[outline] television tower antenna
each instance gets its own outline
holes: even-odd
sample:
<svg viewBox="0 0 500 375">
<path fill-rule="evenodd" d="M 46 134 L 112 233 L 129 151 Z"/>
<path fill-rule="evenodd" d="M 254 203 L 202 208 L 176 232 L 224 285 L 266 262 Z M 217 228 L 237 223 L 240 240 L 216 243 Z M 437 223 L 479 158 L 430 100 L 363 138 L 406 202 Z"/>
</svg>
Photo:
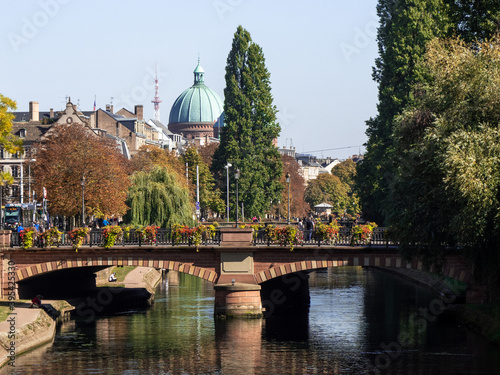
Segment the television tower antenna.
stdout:
<svg viewBox="0 0 500 375">
<path fill-rule="evenodd" d="M 155 64 L 155 71 L 156 75 L 155 80 L 155 96 L 153 100 L 151 101 L 154 105 L 154 116 L 155 120 L 160 121 L 160 103 L 162 102 L 159 97 L 159 85 L 157 75 L 157 64 Z"/>
</svg>

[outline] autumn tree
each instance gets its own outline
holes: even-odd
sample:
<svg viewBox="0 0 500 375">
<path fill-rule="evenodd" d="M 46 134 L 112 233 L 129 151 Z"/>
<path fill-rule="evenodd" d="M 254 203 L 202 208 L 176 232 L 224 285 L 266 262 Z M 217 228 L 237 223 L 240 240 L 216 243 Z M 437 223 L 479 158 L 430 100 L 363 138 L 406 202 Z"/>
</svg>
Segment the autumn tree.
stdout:
<svg viewBox="0 0 500 375">
<path fill-rule="evenodd" d="M 309 206 L 304 199 L 305 187 L 305 182 L 300 170 L 300 166 L 295 158 L 283 154 L 282 158 L 283 168 L 283 175 L 281 181 L 285 188 L 282 192 L 280 212 L 287 212 L 288 206 L 288 185 L 286 182 L 286 174 L 289 173 L 290 177 L 290 213 L 291 217 L 304 217 L 310 210 Z"/>
<path fill-rule="evenodd" d="M 18 151 L 22 151 L 22 140 L 11 133 L 12 129 L 12 122 L 14 118 L 14 115 L 11 111 L 17 108 L 16 102 L 0 94 L 0 144 L 7 152 L 14 153 Z"/>
<path fill-rule="evenodd" d="M 184 165 L 174 151 L 168 151 L 152 145 L 142 145 L 137 152 L 132 158 L 133 171 L 139 171 L 150 170 L 157 166 L 167 167 L 171 171 L 176 173 L 180 179 L 185 174 L 184 169 Z"/>
<path fill-rule="evenodd" d="M 198 152 L 200 155 L 204 163 L 210 168 L 211 168 L 213 160 L 213 156 L 219 145 L 216 142 L 212 143 L 206 144 L 198 148 Z"/>
<path fill-rule="evenodd" d="M 33 164 L 33 173 L 36 177 L 37 182 L 35 190 L 40 197 L 42 186 L 47 189 L 49 209 L 52 215 L 75 216 L 81 214 L 82 200 L 82 178 L 84 178 L 84 194 L 86 215 L 94 215 L 99 217 L 105 215 L 124 215 L 127 209 L 125 202 L 129 184 L 129 161 L 119 152 L 115 141 L 97 136 L 92 130 L 80 124 L 60 125 L 52 127 L 42 140 L 32 148 L 37 161 Z"/>
<path fill-rule="evenodd" d="M 269 209 L 272 201 L 280 200 L 283 188 L 281 180 L 283 167 L 279 153 L 273 142 L 279 135 L 280 127 L 276 120 L 276 110 L 271 92 L 270 74 L 266 68 L 263 52 L 260 46 L 253 42 L 248 31 L 239 25 L 234 36 L 231 49 L 227 59 L 225 78 L 226 86 L 224 90 L 224 127 L 221 134 L 220 145 L 215 153 L 212 168 L 219 181 L 224 181 L 225 171 L 224 167 L 228 162 L 241 171 L 239 182 L 239 204 L 243 203 L 247 216 L 263 216 Z M 234 173 L 230 173 L 232 192 L 235 187 Z M 231 199 L 234 203 L 235 194 L 231 194 Z"/>
</svg>

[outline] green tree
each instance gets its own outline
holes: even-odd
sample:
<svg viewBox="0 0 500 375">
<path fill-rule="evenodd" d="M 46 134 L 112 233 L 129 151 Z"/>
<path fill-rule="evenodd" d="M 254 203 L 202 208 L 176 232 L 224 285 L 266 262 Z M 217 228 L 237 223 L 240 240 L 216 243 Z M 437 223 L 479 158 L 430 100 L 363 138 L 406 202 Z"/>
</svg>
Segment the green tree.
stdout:
<svg viewBox="0 0 500 375">
<path fill-rule="evenodd" d="M 225 211 L 226 205 L 221 196 L 220 190 L 215 188 L 215 181 L 211 173 L 207 164 L 203 161 L 202 157 L 195 146 L 192 146 L 187 149 L 182 157 L 183 162 L 187 163 L 190 180 L 191 183 L 194 188 L 194 194 L 196 194 L 196 189 L 197 180 L 196 167 L 198 166 L 199 186 L 201 217 L 207 217 L 208 212 L 214 212 L 219 214 Z M 194 197 L 196 200 L 196 195 Z"/>
<path fill-rule="evenodd" d="M 315 205 L 322 203 L 328 203 L 332 205 L 334 210 L 342 211 L 348 207 L 348 185 L 341 182 L 340 178 L 329 173 L 319 174 L 316 179 L 309 182 L 305 192 L 305 199 L 310 205 L 313 210 Z"/>
<path fill-rule="evenodd" d="M 344 207 L 334 207 L 336 210 L 341 209 L 346 210 L 351 215 L 355 216 L 360 214 L 361 208 L 360 210 L 359 198 L 355 188 L 356 186 L 356 182 L 355 180 L 357 171 L 356 164 L 352 159 L 348 159 L 343 161 L 336 165 L 332 169 L 331 174 L 338 177 L 343 185 L 344 184 L 347 194 Z"/>
<path fill-rule="evenodd" d="M 212 167 L 219 181 L 225 181 L 225 172 L 224 165 L 229 162 L 241 171 L 241 177 L 239 181 L 239 202 L 244 204 L 246 216 L 261 216 L 270 209 L 271 201 L 276 201 L 280 199 L 283 186 L 280 180 L 283 168 L 280 156 L 277 149 L 273 143 L 279 135 L 280 127 L 276 121 L 276 110 L 271 93 L 270 75 L 266 67 L 262 48 L 253 42 L 248 31 L 239 25 L 233 39 L 232 47 L 227 59 L 225 79 L 226 85 L 224 92 L 225 99 L 224 106 L 225 115 L 224 124 L 220 145 L 214 155 L 214 161 Z M 235 184 L 234 175 L 231 173 L 232 192 Z M 234 201 L 235 197 L 233 193 L 230 198 Z"/>
<path fill-rule="evenodd" d="M 500 256 L 500 164 L 498 157 L 500 153 L 500 40 L 496 37 L 484 42 L 476 41 L 470 45 L 459 39 L 445 41 L 436 39 L 430 44 L 423 67 L 428 70 L 431 79 L 421 87 L 421 97 L 399 117 L 394 136 L 398 158 L 397 175 L 393 187 L 393 197 L 398 203 L 393 205 L 390 219 L 408 255 L 424 256 L 433 260 L 442 255 L 443 245 L 461 245 L 468 249 L 476 268 L 476 276 L 487 276 L 491 285 L 497 285 L 499 272 Z M 426 246 L 412 246 L 415 242 Z"/>
<path fill-rule="evenodd" d="M 427 44 L 432 38 L 446 36 L 452 28 L 448 7 L 440 0 L 379 0 L 377 11 L 380 21 L 377 38 L 379 50 L 379 56 L 375 62 L 373 77 L 379 86 L 378 116 L 367 121 L 367 133 L 368 137 L 367 150 L 363 162 L 358 166 L 357 181 L 358 191 L 361 199 L 363 211 L 367 219 L 381 223 L 385 221 L 385 208 L 392 203 L 388 198 L 390 185 L 394 177 L 394 149 L 392 136 L 395 118 L 413 98 L 413 89 L 417 83 L 425 82 L 425 69 L 419 64 L 425 53 Z"/>
<path fill-rule="evenodd" d="M 497 0 L 483 0 L 479 1 L 463 0 L 445 0 L 449 4 L 452 20 L 457 29 L 456 35 L 461 37 L 465 41 L 471 43 L 477 41 L 483 41 L 491 37 L 500 30 L 500 2 Z"/>
<path fill-rule="evenodd" d="M 193 224 L 192 216 L 194 212 L 194 208 L 190 201 L 189 192 L 184 183 L 178 181 L 175 173 L 171 172 L 165 167 L 155 166 L 149 171 L 141 171 L 135 172 L 132 176 L 132 184 L 129 190 L 127 202 L 130 209 L 125 218 L 126 221 L 134 225 L 146 225 L 155 224 L 165 228 L 169 227 L 176 223 L 189 225 Z"/>
</svg>

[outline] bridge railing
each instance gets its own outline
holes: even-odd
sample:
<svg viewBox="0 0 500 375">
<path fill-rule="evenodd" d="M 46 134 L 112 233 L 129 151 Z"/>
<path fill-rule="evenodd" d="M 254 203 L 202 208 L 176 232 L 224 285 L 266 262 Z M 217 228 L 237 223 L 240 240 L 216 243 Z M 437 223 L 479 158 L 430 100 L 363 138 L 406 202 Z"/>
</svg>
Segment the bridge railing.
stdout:
<svg viewBox="0 0 500 375">
<path fill-rule="evenodd" d="M 383 227 L 378 227 L 374 228 L 369 239 L 367 240 L 360 240 L 353 236 L 352 228 L 348 227 L 340 227 L 336 239 L 331 242 L 321 239 L 315 230 L 302 230 L 302 239 L 298 245 L 301 246 L 307 245 L 324 246 L 350 246 L 361 245 L 365 246 L 378 245 L 387 245 L 392 244 L 387 237 L 387 228 Z M 271 245 L 275 244 L 275 241 L 267 235 L 265 229 L 260 229 L 254 234 L 253 241 L 253 245 Z"/>
<path fill-rule="evenodd" d="M 115 246 L 133 246 L 154 245 L 159 246 L 172 245 L 181 245 L 194 246 L 192 238 L 187 234 L 180 234 L 177 238 L 173 238 L 171 229 L 158 229 L 155 238 L 151 240 L 135 231 L 125 231 L 116 239 Z M 102 246 L 103 242 L 103 229 L 92 229 L 83 240 L 82 246 L 97 247 Z M 221 238 L 220 230 L 216 230 L 213 237 L 202 237 L 201 246 L 220 246 Z M 72 246 L 72 241 L 68 232 L 62 232 L 61 240 L 53 245 L 54 247 L 67 246 Z M 20 233 L 14 231 L 11 235 L 11 247 L 23 247 Z M 32 248 L 44 248 L 45 244 L 41 236 L 35 236 Z"/>
<path fill-rule="evenodd" d="M 387 245 L 394 244 L 387 239 L 387 228 L 381 227 L 374 228 L 369 239 L 361 241 L 353 236 L 352 228 L 346 227 L 340 227 L 338 234 L 332 242 L 325 241 L 318 236 L 315 230 L 306 230 L 302 231 L 302 240 L 295 246 L 356 246 Z M 115 243 L 115 246 L 141 246 L 145 245 L 164 246 L 173 246 L 177 245 L 194 246 L 193 239 L 188 233 L 180 234 L 174 239 L 171 229 L 158 229 L 154 240 L 150 241 L 138 232 L 132 231 L 122 233 Z M 93 229 L 84 239 L 83 246 L 96 247 L 102 246 L 103 242 L 103 229 Z M 254 233 L 253 240 L 253 245 L 267 246 L 278 245 L 278 243 L 269 238 L 263 228 Z M 213 237 L 202 237 L 202 241 L 200 246 L 220 246 L 221 240 L 221 235 L 220 230 L 216 230 Z M 72 242 L 68 232 L 62 232 L 61 241 L 55 244 L 56 247 L 63 246 L 72 246 Z M 22 247 L 22 241 L 18 232 L 13 232 L 11 236 L 11 248 Z M 39 236 L 34 238 L 33 248 L 44 248 L 43 239 Z"/>
</svg>

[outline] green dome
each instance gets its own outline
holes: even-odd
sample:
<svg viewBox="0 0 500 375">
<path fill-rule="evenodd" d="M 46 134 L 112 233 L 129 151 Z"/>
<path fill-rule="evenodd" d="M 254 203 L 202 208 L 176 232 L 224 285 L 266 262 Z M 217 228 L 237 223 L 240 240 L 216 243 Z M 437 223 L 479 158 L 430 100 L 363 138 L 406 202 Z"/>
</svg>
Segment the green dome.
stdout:
<svg viewBox="0 0 500 375">
<path fill-rule="evenodd" d="M 194 71 L 194 85 L 182 93 L 175 101 L 171 109 L 169 119 L 169 124 L 175 123 L 208 122 L 215 122 L 223 110 L 223 102 L 219 95 L 205 85 L 203 79 L 204 71 L 198 60 L 198 64 Z"/>
</svg>

